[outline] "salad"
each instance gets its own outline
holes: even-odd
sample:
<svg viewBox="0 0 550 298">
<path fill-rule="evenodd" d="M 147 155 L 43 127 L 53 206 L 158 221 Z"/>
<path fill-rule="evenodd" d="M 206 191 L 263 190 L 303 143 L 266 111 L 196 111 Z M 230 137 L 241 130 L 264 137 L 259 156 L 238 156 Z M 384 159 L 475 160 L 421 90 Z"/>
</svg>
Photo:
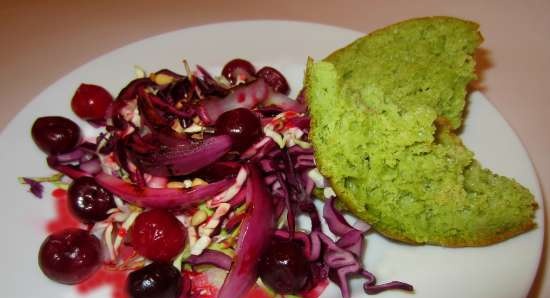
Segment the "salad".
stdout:
<svg viewBox="0 0 550 298">
<path fill-rule="evenodd" d="M 47 178 L 21 178 L 35 195 L 42 196 L 44 181 L 66 190 L 67 207 L 72 217 L 80 222 L 80 228 L 61 229 L 50 234 L 44 241 L 38 254 L 39 266 L 46 276 L 56 282 L 72 285 L 85 283 L 102 269 L 125 273 L 124 296 L 171 298 L 198 297 L 257 297 L 250 293 L 260 289 L 265 297 L 318 297 L 329 280 L 337 284 L 344 298 L 352 296 L 347 281 L 354 276 L 364 278 L 364 292 L 371 294 L 393 289 L 412 291 L 412 285 L 397 281 L 378 285 L 373 274 L 362 266 L 363 238 L 370 228 L 364 221 L 348 222 L 340 211 L 333 191 L 316 167 L 312 145 L 308 142 L 309 120 L 303 91 L 295 101 L 288 96 L 290 89 L 285 77 L 276 69 L 266 66 L 257 71 L 251 63 L 242 59 L 234 59 L 225 65 L 219 77 L 214 77 L 199 65 L 193 72 L 185 60 L 185 76 L 166 69 L 147 74 L 139 68 L 138 78 L 128 83 L 115 98 L 100 86 L 81 83 L 70 102 L 75 114 L 98 128 L 99 134 L 93 139 L 84 138 L 78 125 L 68 118 L 53 116 L 37 118 L 31 129 L 32 137 L 38 147 L 47 154 L 47 164 L 59 173 Z M 310 227 L 306 230 L 297 224 L 297 217 L 302 215 L 309 219 Z M 321 212 L 314 206 L 314 197 L 325 200 Z"/>
</svg>

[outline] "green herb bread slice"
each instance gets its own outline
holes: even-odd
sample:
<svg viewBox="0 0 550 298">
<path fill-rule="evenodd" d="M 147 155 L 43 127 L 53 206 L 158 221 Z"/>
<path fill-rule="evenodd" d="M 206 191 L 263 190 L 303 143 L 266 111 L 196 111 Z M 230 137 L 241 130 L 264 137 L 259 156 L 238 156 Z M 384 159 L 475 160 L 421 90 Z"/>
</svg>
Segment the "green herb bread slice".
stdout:
<svg viewBox="0 0 550 298">
<path fill-rule="evenodd" d="M 481 41 L 477 24 L 447 17 L 434 17 L 405 21 L 377 31 L 356 41 L 319 62 L 308 61 L 305 80 L 309 110 L 312 119 L 310 136 L 315 149 L 315 155 L 320 171 L 331 181 L 331 185 L 340 199 L 352 213 L 371 224 L 377 231 L 388 237 L 405 242 L 449 246 L 481 246 L 504 240 L 534 227 L 533 218 L 536 204 L 530 191 L 511 179 L 497 175 L 481 167 L 453 130 L 461 126 L 467 84 L 475 78 L 473 53 Z"/>
</svg>

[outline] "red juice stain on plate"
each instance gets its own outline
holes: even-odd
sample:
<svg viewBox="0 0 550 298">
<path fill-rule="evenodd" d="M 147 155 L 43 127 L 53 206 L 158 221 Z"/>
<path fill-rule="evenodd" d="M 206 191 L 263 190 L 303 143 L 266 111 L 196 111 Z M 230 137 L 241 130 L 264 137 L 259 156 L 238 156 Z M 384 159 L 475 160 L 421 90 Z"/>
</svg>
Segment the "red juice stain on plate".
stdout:
<svg viewBox="0 0 550 298">
<path fill-rule="evenodd" d="M 281 298 L 288 297 L 285 295 L 275 295 L 275 296 L 266 289 L 256 284 L 251 289 L 244 298 L 266 298 L 283 297 Z M 316 287 L 306 292 L 302 292 L 299 296 L 303 298 L 318 298 L 325 290 L 329 283 L 329 279 L 324 279 L 318 283 Z"/>
<path fill-rule="evenodd" d="M 126 289 L 125 285 L 128 272 L 124 271 L 117 271 L 107 270 L 103 268 L 95 274 L 89 279 L 77 285 L 76 286 L 77 291 L 82 294 L 88 294 L 93 291 L 101 287 L 106 286 L 111 287 L 111 298 L 130 298 L 126 292 L 125 288 Z"/>
<path fill-rule="evenodd" d="M 54 200 L 56 216 L 55 218 L 47 222 L 46 226 L 46 230 L 50 233 L 57 232 L 66 228 L 79 227 L 81 226 L 79 222 L 73 216 L 69 210 L 67 201 L 68 199 L 67 195 L 67 191 L 59 188 L 52 191 L 52 195 L 55 200 Z"/>
<path fill-rule="evenodd" d="M 328 279 L 324 279 L 324 280 L 319 281 L 317 285 L 309 291 L 301 293 L 300 297 L 301 296 L 304 298 L 318 298 L 324 291 L 329 284 L 329 280 Z"/>
</svg>

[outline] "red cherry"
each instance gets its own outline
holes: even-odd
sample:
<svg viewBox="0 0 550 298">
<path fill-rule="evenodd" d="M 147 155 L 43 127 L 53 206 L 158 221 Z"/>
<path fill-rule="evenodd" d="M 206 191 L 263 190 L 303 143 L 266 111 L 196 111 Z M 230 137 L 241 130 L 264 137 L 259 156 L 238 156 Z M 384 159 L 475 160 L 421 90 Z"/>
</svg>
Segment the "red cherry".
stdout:
<svg viewBox="0 0 550 298">
<path fill-rule="evenodd" d="M 263 282 L 278 293 L 282 294 L 297 293 L 305 287 L 310 277 L 309 272 L 309 263 L 305 257 L 302 248 L 297 242 L 289 240 L 275 240 L 267 250 L 262 257 L 259 264 L 259 275 Z"/>
<path fill-rule="evenodd" d="M 177 298 L 181 296 L 183 279 L 179 270 L 171 264 L 167 263 L 152 263 L 144 267 L 129 274 L 126 283 L 126 288 L 127 292 L 131 298 Z"/>
<path fill-rule="evenodd" d="M 81 84 L 76 91 L 72 99 L 71 104 L 72 109 L 76 115 L 85 120 L 96 121 L 103 120 L 110 105 L 113 101 L 113 98 L 109 92 L 100 86 L 89 84 Z"/>
<path fill-rule="evenodd" d="M 112 193 L 102 187 L 96 182 L 94 178 L 84 176 L 76 179 L 72 182 L 68 190 L 68 206 L 73 215 L 83 223 L 93 223 L 107 219 L 109 210 L 116 207 Z"/>
<path fill-rule="evenodd" d="M 256 115 L 255 113 L 245 108 L 239 108 L 233 110 L 227 111 L 220 115 L 216 121 L 216 129 L 218 134 L 225 134 L 230 136 L 233 142 L 233 149 L 242 152 L 248 148 L 262 136 L 262 128 L 260 119 Z"/>
<path fill-rule="evenodd" d="M 290 88 L 287 81 L 282 73 L 272 67 L 266 66 L 259 70 L 255 75 L 259 78 L 263 78 L 269 86 L 271 86 L 274 91 L 283 94 L 288 95 L 290 91 Z"/>
<path fill-rule="evenodd" d="M 181 252 L 185 245 L 186 239 L 186 231 L 182 223 L 171 213 L 162 209 L 155 209 L 141 213 L 136 219 L 130 231 L 131 243 L 134 248 L 138 253 L 147 258 L 154 261 L 164 262 L 168 262 Z"/>
<path fill-rule="evenodd" d="M 39 266 L 46 276 L 55 281 L 65 284 L 74 284 L 79 283 L 87 279 L 99 269 L 101 265 L 102 256 L 100 240 L 83 229 L 70 228 L 56 233 L 52 234 L 46 238 L 41 246 L 39 253 Z"/>
<path fill-rule="evenodd" d="M 77 146 L 81 138 L 81 134 L 80 127 L 70 119 L 59 116 L 49 116 L 36 119 L 31 129 L 31 134 L 34 141 L 41 150 L 48 154 L 58 154 L 70 152 Z"/>
<path fill-rule="evenodd" d="M 224 66 L 222 70 L 222 75 L 230 81 L 232 85 L 236 85 L 239 82 L 246 82 L 253 78 L 255 73 L 255 69 L 253 65 L 249 61 L 242 59 L 233 59 Z"/>
</svg>

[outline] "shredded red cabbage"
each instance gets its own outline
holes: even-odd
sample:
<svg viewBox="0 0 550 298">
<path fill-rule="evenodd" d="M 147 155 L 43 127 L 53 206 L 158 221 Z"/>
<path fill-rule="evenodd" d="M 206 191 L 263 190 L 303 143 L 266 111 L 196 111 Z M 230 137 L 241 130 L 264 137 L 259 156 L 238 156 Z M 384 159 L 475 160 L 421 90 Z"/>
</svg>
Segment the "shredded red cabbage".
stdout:
<svg viewBox="0 0 550 298">
<path fill-rule="evenodd" d="M 207 264 L 212 265 L 225 270 L 230 270 L 232 262 L 231 257 L 219 251 L 217 251 L 206 249 L 199 255 L 193 255 L 186 259 L 184 262 L 194 266 Z"/>
<path fill-rule="evenodd" d="M 335 243 L 331 238 L 319 231 L 312 232 L 311 237 L 317 237 L 324 247 L 322 254 L 325 262 L 331 270 L 330 278 L 339 285 L 343 298 L 349 298 L 351 295 L 348 285 L 348 278 L 352 276 L 362 276 L 366 278 L 364 285 L 365 291 L 369 294 L 373 294 L 392 289 L 399 289 L 409 291 L 413 291 L 413 287 L 406 283 L 395 281 L 380 285 L 376 285 L 376 279 L 371 273 L 364 269 L 360 261 L 361 254 L 363 251 L 363 234 L 368 230 L 357 230 L 346 222 L 342 214 L 338 212 L 334 205 L 334 198 L 330 198 L 324 203 L 323 214 L 330 230 L 340 238 Z"/>
<path fill-rule="evenodd" d="M 80 169 L 76 166 L 68 164 L 66 165 L 59 162 L 56 157 L 52 155 L 47 158 L 47 162 L 49 167 L 55 170 L 64 174 L 73 179 L 76 179 L 83 176 L 92 176 L 92 174 L 86 172 Z"/>
<path fill-rule="evenodd" d="M 197 70 L 201 78 L 198 83 L 204 95 L 209 96 L 226 97 L 231 91 L 221 85 L 211 76 L 209 72 L 199 65 L 197 65 Z"/>
<path fill-rule="evenodd" d="M 100 159 L 96 157 L 94 157 L 91 159 L 80 163 L 79 168 L 81 170 L 86 173 L 93 175 L 97 174 L 98 173 L 102 171 Z"/>
<path fill-rule="evenodd" d="M 36 197 L 40 199 L 43 197 L 44 186 L 39 182 L 31 178 L 23 177 L 22 176 L 22 180 L 28 185 L 29 185 L 29 191 Z"/>
<path fill-rule="evenodd" d="M 345 235 L 350 232 L 354 231 L 354 228 L 347 223 L 342 214 L 338 212 L 334 205 L 335 201 L 332 197 L 325 202 L 325 206 L 327 206 L 323 208 L 323 215 L 331 232 L 336 235 L 341 237 Z"/>
<path fill-rule="evenodd" d="M 274 234 L 275 236 L 287 239 L 293 238 L 299 241 L 303 244 L 304 252 L 305 257 L 316 266 L 312 266 L 313 274 L 317 276 L 326 276 L 326 270 L 328 270 L 330 279 L 339 286 L 343 298 L 348 298 L 352 296 L 348 285 L 348 281 L 350 277 L 359 276 L 365 278 L 364 289 L 367 294 L 376 294 L 388 290 L 393 290 L 398 289 L 408 291 L 413 291 L 413 287 L 409 284 L 397 281 L 376 285 L 376 279 L 373 274 L 363 268 L 361 261 L 361 255 L 363 252 L 363 243 L 364 235 L 368 230 L 368 225 L 357 225 L 362 229 L 358 229 L 350 225 L 339 211 L 334 206 L 335 201 L 332 197 L 325 202 L 323 210 L 323 216 L 330 230 L 339 238 L 335 241 L 319 229 L 313 228 L 310 234 L 298 231 L 293 234 L 285 230 L 277 230 Z"/>
</svg>

